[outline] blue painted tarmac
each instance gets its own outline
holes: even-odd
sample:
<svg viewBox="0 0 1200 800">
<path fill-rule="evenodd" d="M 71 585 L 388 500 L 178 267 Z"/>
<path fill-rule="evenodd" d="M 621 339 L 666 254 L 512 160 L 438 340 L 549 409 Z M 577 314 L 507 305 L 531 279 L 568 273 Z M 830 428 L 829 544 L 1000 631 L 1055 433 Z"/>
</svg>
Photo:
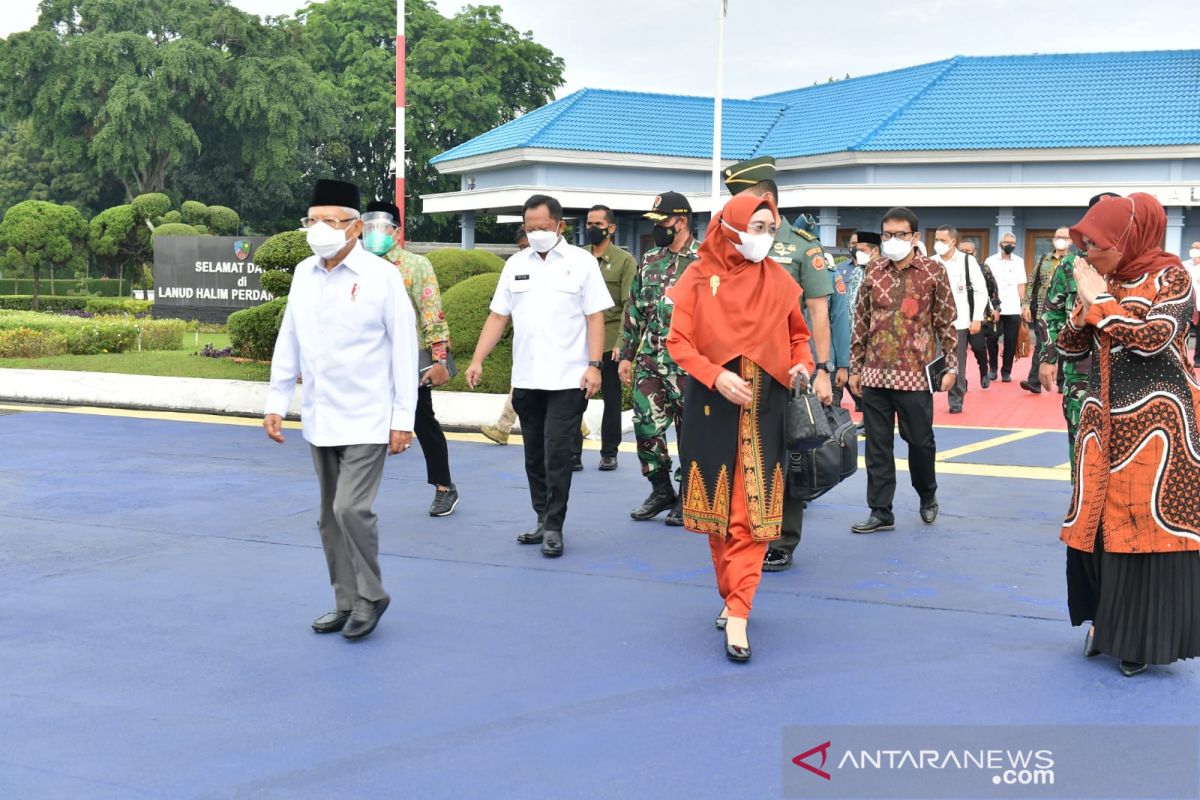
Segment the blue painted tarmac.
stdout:
<svg viewBox="0 0 1200 800">
<path fill-rule="evenodd" d="M 899 473 L 896 532 L 854 537 L 847 526 L 864 515 L 862 472 L 810 507 L 795 569 L 764 577 L 749 627 L 754 659 L 744 666 L 728 663 L 712 619 L 720 608 L 704 538 L 627 516 L 648 490 L 630 452 L 614 474 L 595 471 L 598 453 L 590 449 L 573 487 L 563 559 L 548 560 L 513 540 L 531 521 L 520 448 L 453 440 L 450 459 L 463 500 L 452 518 L 431 519 L 420 451 L 389 459 L 380 500 L 384 581 L 394 600 L 375 635 L 360 644 L 310 633 L 309 622 L 333 605 L 315 525 L 317 495 L 310 457 L 297 429 L 282 447 L 268 442 L 256 426 L 35 411 L 0 415 L 0 611 L 6 623 L 0 633 L 0 798 L 755 798 L 781 795 L 781 726 L 795 724 L 1200 723 L 1200 669 L 1189 661 L 1126 680 L 1111 659 L 1081 657 L 1083 633 L 1066 622 L 1063 549 L 1056 536 L 1069 489 L 1064 481 L 1019 479 L 1009 467 L 985 476 L 939 475 L 942 515 L 934 526 L 922 526 L 906 473 Z M 1005 453 L 1007 463 L 1027 452 L 1030 465 L 1062 464 L 1063 437 L 1042 434 Z M 1003 430 L 938 429 L 942 449 L 999 436 Z M 989 463 L 986 450 L 954 461 Z"/>
</svg>

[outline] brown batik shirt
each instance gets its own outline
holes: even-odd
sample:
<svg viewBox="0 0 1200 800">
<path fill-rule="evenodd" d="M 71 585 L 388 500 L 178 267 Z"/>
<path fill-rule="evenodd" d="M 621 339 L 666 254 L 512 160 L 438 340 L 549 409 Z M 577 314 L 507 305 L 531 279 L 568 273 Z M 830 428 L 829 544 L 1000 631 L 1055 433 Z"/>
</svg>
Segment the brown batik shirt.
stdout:
<svg viewBox="0 0 1200 800">
<path fill-rule="evenodd" d="M 925 367 L 938 355 L 938 345 L 945 354 L 947 369 L 958 369 L 957 357 L 956 306 L 946 271 L 939 262 L 918 254 L 906 268 L 900 269 L 887 257 L 877 258 L 868 265 L 858 292 L 852 334 L 850 375 L 860 375 L 861 386 L 908 391 L 926 391 L 930 390 Z"/>
</svg>

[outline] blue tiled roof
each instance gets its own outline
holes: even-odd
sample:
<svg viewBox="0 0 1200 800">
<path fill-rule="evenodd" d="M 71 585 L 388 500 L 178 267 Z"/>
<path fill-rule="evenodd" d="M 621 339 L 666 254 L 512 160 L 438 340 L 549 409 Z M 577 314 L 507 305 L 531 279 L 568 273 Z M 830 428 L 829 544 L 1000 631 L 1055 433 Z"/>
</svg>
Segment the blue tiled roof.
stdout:
<svg viewBox="0 0 1200 800">
<path fill-rule="evenodd" d="M 1084 54 L 962 57 L 745 100 L 727 100 L 723 105 L 722 157 L 735 160 L 768 153 L 781 159 L 848 151 L 881 151 L 1149 146 L 1200 144 L 1200 50 Z M 436 156 L 435 163 L 519 147 L 709 158 L 711 153 L 711 98 L 584 89 Z"/>
</svg>

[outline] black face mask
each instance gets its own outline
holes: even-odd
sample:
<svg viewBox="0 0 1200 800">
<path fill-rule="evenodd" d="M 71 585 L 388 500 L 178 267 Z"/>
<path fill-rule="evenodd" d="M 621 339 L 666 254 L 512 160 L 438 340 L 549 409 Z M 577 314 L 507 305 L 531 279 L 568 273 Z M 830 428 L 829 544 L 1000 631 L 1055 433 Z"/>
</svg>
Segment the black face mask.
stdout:
<svg viewBox="0 0 1200 800">
<path fill-rule="evenodd" d="M 593 246 L 597 246 L 604 242 L 608 237 L 609 233 L 606 229 L 589 227 L 586 232 L 586 237 L 589 244 Z"/>
<path fill-rule="evenodd" d="M 1015 245 L 1006 243 L 1001 245 L 1002 251 L 1006 254 L 1012 254 L 1015 249 Z"/>
<path fill-rule="evenodd" d="M 653 239 L 656 246 L 662 248 L 669 247 L 675 240 L 677 233 L 673 228 L 655 225 L 652 230 Z"/>
</svg>

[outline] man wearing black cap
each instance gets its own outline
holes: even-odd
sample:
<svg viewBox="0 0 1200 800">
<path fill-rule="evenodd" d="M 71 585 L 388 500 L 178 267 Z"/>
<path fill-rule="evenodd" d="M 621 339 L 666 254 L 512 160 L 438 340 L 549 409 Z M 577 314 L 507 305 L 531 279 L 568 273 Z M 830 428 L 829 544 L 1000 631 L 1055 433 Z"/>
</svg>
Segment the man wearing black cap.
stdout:
<svg viewBox="0 0 1200 800">
<path fill-rule="evenodd" d="M 666 438 L 668 427 L 674 422 L 677 438 L 681 436 L 683 395 L 685 375 L 667 352 L 666 339 L 669 333 L 672 307 L 665 295 L 692 262 L 698 259 L 699 244 L 689 229 L 692 209 L 684 195 L 671 191 L 656 197 L 651 210 L 642 216 L 654 223 L 652 230 L 655 246 L 645 254 L 632 285 L 619 344 L 620 358 L 618 369 L 622 383 L 633 386 L 634 430 L 643 473 L 652 484 L 652 490 L 643 503 L 630 514 L 634 520 L 647 521 L 668 510 L 666 525 L 683 526 L 681 492 L 677 492 L 672 482 L 672 462 Z M 673 480 L 680 479 L 677 469 Z"/>
<path fill-rule="evenodd" d="M 311 624 L 317 633 L 341 632 L 348 639 L 360 639 L 371 633 L 390 601 L 382 586 L 378 557 L 378 522 L 372 508 L 380 484 L 386 455 L 405 452 L 410 446 L 417 398 L 417 351 L 416 318 L 399 273 L 390 263 L 367 252 L 360 244 L 359 192 L 356 186 L 341 181 L 318 180 L 303 224 L 313 256 L 297 264 L 273 358 L 264 425 L 268 438 L 283 444 L 282 417 L 287 413 L 299 374 L 303 374 L 302 414 L 303 435 L 310 445 L 321 494 L 319 528 L 336 602 L 336 608 Z"/>
<path fill-rule="evenodd" d="M 451 478 L 447 440 L 433 409 L 432 388 L 446 384 L 452 376 L 451 368 L 449 328 L 444 315 L 438 282 L 431 262 L 423 256 L 411 252 L 393 242 L 400 217 L 399 207 L 384 201 L 372 201 L 368 205 L 364 220 L 364 244 L 369 251 L 386 259 L 398 268 L 418 319 L 418 340 L 424 347 L 419 356 L 419 379 L 418 402 L 415 420 L 415 432 L 426 461 L 428 483 L 435 486 L 435 496 L 428 513 L 434 517 L 449 516 L 455 509 L 459 500 L 457 489 Z"/>
<path fill-rule="evenodd" d="M 807 224 L 794 226 L 784 220 L 775 238 L 770 257 L 786 269 L 801 287 L 805 314 L 811 332 L 816 372 L 813 381 L 813 391 L 823 404 L 830 405 L 833 401 L 831 378 L 837 369 L 832 357 L 832 331 L 830 319 L 830 298 L 835 292 L 832 266 L 825 263 L 824 251 L 818 238 L 808 229 L 815 224 L 811 219 L 799 221 Z M 760 197 L 770 196 L 779 206 L 779 190 L 775 180 L 776 174 L 775 159 L 769 156 L 763 156 L 733 165 L 725 170 L 724 181 L 732 195 L 745 191 Z M 804 502 L 785 495 L 781 538 L 769 547 L 764 558 L 763 570 L 767 572 L 784 571 L 792 566 L 794 553 L 802 537 Z"/>
</svg>

